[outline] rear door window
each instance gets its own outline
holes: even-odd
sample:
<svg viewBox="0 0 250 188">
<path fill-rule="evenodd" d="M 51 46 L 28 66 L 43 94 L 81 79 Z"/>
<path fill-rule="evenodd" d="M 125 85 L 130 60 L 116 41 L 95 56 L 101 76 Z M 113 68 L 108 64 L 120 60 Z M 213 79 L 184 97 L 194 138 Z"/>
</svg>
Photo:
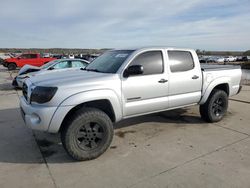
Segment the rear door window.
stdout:
<svg viewBox="0 0 250 188">
<path fill-rule="evenodd" d="M 181 72 L 191 70 L 194 68 L 194 63 L 193 58 L 191 53 L 187 51 L 178 51 L 172 50 L 174 51 L 168 51 L 168 53 L 170 68 L 171 72 Z"/>
</svg>

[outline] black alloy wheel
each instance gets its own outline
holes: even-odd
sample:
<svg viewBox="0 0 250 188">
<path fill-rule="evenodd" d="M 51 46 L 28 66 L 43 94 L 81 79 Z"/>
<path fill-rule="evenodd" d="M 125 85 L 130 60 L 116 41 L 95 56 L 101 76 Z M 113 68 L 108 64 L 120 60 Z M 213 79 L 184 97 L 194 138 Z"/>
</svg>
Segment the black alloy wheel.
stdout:
<svg viewBox="0 0 250 188">
<path fill-rule="evenodd" d="M 105 136 L 103 127 L 97 123 L 95 122 L 91 122 L 84 125 L 79 129 L 77 134 L 76 135 L 76 141 L 79 147 L 84 150 L 90 150 L 98 148 L 98 146 L 102 145 L 103 140 L 104 136 Z"/>
<path fill-rule="evenodd" d="M 217 98 L 212 105 L 212 110 L 215 116 L 217 116 L 217 117 L 222 115 L 223 113 L 224 115 L 225 104 L 226 103 L 224 103 L 222 98 Z"/>
</svg>

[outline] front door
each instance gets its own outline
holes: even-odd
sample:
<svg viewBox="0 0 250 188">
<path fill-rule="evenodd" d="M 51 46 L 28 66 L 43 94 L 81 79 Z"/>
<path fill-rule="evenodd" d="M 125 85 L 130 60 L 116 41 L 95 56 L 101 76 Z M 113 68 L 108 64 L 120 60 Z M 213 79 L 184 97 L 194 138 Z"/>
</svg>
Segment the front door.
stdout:
<svg viewBox="0 0 250 188">
<path fill-rule="evenodd" d="M 138 55 L 130 62 L 129 66 L 134 65 L 143 65 L 143 74 L 128 77 L 122 79 L 123 103 L 123 116 L 127 117 L 140 114 L 145 114 L 149 112 L 158 111 L 168 108 L 168 76 L 164 68 L 164 55 L 162 50 L 156 50 L 150 51 L 143 52 Z"/>
</svg>

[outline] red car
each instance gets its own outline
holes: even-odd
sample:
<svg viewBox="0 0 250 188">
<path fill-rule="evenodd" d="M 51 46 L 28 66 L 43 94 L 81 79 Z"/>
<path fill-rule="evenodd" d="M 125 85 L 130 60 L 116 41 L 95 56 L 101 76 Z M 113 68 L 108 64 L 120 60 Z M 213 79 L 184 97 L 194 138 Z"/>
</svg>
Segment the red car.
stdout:
<svg viewBox="0 0 250 188">
<path fill-rule="evenodd" d="M 8 70 L 14 70 L 18 67 L 22 67 L 27 64 L 35 66 L 41 66 L 49 62 L 50 61 L 57 59 L 55 58 L 47 58 L 43 57 L 39 54 L 23 54 L 19 56 L 14 58 L 9 58 L 4 60 L 3 65 L 4 66 L 8 68 Z"/>
</svg>

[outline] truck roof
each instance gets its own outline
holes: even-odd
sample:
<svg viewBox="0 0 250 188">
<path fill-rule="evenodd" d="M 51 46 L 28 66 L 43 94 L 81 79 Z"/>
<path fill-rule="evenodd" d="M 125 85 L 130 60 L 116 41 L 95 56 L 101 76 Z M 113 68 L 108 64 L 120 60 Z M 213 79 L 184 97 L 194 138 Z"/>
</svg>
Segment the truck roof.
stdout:
<svg viewBox="0 0 250 188">
<path fill-rule="evenodd" d="M 160 49 L 158 48 L 169 50 L 173 50 L 188 51 L 194 51 L 194 49 L 184 48 L 171 47 L 161 46 L 147 46 L 145 47 L 133 47 L 123 48 L 113 49 L 110 51 L 115 50 L 147 50 Z"/>
</svg>

